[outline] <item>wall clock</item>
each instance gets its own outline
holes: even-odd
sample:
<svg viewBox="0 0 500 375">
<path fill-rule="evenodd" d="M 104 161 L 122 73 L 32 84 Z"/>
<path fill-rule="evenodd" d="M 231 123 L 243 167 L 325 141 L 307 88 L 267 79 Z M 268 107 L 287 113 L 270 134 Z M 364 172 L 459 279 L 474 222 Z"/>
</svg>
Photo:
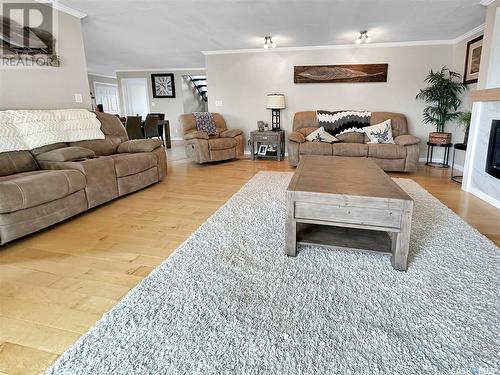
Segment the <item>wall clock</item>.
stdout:
<svg viewBox="0 0 500 375">
<path fill-rule="evenodd" d="M 153 98 L 175 98 L 175 90 L 174 75 L 170 73 L 166 74 L 152 74 L 151 77 L 153 94 Z"/>
</svg>

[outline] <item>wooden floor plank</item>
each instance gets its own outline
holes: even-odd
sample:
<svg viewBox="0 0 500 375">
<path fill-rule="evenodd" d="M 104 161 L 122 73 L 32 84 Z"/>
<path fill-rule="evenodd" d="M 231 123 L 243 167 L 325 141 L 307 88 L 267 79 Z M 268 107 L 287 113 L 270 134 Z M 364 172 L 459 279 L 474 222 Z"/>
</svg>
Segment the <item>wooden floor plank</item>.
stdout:
<svg viewBox="0 0 500 375">
<path fill-rule="evenodd" d="M 15 344 L 8 342 L 0 343 L 0 375 L 4 374 L 29 375 L 33 375 L 41 373 L 46 368 L 57 358 L 57 354 L 47 352 L 20 345 Z"/>
<path fill-rule="evenodd" d="M 35 374 L 44 369 L 104 313 L 110 309 L 133 287 L 163 261 L 211 215 L 260 170 L 293 171 L 286 162 L 240 160 L 206 165 L 197 165 L 185 160 L 169 163 L 169 174 L 163 182 L 96 208 L 60 224 L 0 248 L 0 374 Z M 459 185 L 450 180 L 449 171 L 430 168 L 420 165 L 416 173 L 408 174 L 390 173 L 392 177 L 412 178 L 478 230 L 500 245 L 500 210 L 461 190 Z M 54 307 L 51 312 L 46 306 Z"/>
</svg>

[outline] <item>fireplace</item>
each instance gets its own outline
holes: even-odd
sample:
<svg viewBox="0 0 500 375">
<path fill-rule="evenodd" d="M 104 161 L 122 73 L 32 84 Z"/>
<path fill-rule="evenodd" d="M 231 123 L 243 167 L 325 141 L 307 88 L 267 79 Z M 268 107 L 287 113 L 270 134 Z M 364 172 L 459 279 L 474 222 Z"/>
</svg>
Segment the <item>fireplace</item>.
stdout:
<svg viewBox="0 0 500 375">
<path fill-rule="evenodd" d="M 493 120 L 492 123 L 489 141 L 486 168 L 486 172 L 492 176 L 500 179 L 500 120 Z"/>
</svg>

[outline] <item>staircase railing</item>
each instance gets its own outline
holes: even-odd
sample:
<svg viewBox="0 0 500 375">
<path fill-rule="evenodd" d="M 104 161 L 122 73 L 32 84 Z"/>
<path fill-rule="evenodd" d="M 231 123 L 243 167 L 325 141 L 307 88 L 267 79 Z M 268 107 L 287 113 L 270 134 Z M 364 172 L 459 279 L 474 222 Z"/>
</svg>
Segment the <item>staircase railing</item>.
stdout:
<svg viewBox="0 0 500 375">
<path fill-rule="evenodd" d="M 199 85 L 198 86 L 197 81 L 206 81 L 206 77 L 200 78 L 193 78 L 190 74 L 188 77 L 193 84 L 203 101 L 207 102 L 207 90 L 201 90 L 201 87 L 206 87 L 206 85 Z"/>
</svg>

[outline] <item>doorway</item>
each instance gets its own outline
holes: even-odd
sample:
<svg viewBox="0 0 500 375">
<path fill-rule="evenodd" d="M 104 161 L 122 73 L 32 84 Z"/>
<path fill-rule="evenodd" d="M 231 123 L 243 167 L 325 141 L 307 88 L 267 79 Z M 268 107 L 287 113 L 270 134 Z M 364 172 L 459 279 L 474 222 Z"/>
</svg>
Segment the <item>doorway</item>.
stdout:
<svg viewBox="0 0 500 375">
<path fill-rule="evenodd" d="M 125 110 L 127 116 L 141 115 L 144 119 L 149 112 L 148 87 L 146 78 L 127 78 L 122 80 L 122 86 Z"/>
<path fill-rule="evenodd" d="M 120 110 L 118 86 L 115 84 L 104 83 L 98 82 L 94 82 L 94 89 L 96 104 L 102 104 L 103 106 L 104 112 L 112 114 L 120 114 Z"/>
</svg>

